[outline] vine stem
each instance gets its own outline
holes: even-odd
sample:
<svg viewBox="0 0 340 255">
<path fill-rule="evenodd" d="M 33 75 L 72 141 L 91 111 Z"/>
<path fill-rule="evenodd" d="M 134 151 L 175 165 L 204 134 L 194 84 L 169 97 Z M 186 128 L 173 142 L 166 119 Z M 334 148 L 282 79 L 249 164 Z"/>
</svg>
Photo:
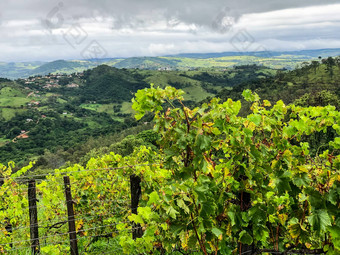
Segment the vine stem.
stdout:
<svg viewBox="0 0 340 255">
<path fill-rule="evenodd" d="M 193 216 L 192 212 L 190 215 L 193 223 L 193 227 L 195 232 L 196 237 L 199 243 L 201 248 L 205 255 L 208 255 L 206 251 L 205 247 L 202 241 L 199 237 L 199 235 L 198 235 L 196 226 Z"/>
<path fill-rule="evenodd" d="M 185 107 L 182 101 L 180 99 L 179 101 L 181 105 L 182 105 L 184 114 L 185 114 L 185 118 L 187 126 L 187 132 L 189 133 L 191 125 L 189 119 L 189 118 L 185 109 Z"/>
<path fill-rule="evenodd" d="M 216 242 L 215 251 L 215 255 L 218 255 L 218 244 L 219 242 L 217 238 Z"/>
<path fill-rule="evenodd" d="M 276 250 L 279 251 L 279 228 L 280 230 L 279 223 L 276 230 Z"/>
</svg>

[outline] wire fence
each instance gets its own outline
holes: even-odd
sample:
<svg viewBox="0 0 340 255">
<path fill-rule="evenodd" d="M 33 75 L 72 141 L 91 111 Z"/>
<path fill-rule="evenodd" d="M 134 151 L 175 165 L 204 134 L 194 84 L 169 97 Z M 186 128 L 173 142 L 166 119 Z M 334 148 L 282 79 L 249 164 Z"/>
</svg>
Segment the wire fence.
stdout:
<svg viewBox="0 0 340 255">
<path fill-rule="evenodd" d="M 138 209 L 138 203 L 132 207 L 131 201 L 140 199 L 132 196 L 136 193 L 133 188 L 141 189 L 139 185 L 132 187 L 129 194 L 127 189 L 130 176 L 123 176 L 125 184 L 124 193 L 112 189 L 114 184 L 118 184 L 123 180 L 109 174 L 113 171 L 137 167 L 146 165 L 132 165 L 134 166 L 113 167 L 67 171 L 53 173 L 15 177 L 1 177 L 0 181 L 11 183 L 4 190 L 4 195 L 0 201 L 0 213 L 8 211 L 13 212 L 13 216 L 2 217 L 0 224 L 0 253 L 11 254 L 40 254 L 45 248 L 58 245 L 64 246 L 64 250 L 73 255 L 88 250 L 92 239 L 111 238 L 115 235 L 122 232 L 135 232 L 142 228 L 127 220 L 127 216 Z M 94 193 L 94 187 L 100 186 L 106 181 L 110 184 L 101 189 L 99 194 Z M 85 173 L 89 174 L 87 178 L 81 180 L 73 177 Z M 123 229 L 117 230 L 117 224 L 127 224 Z M 108 175 L 96 175 L 96 173 L 107 171 Z M 84 192 L 85 189 L 91 189 L 91 192 Z M 17 213 L 21 215 L 18 223 Z M 78 242 L 82 243 L 78 249 Z M 116 250 L 120 248 L 117 245 Z M 49 198 L 46 193 L 50 194 Z"/>
<path fill-rule="evenodd" d="M 65 254 L 77 255 L 82 254 L 123 254 L 116 235 L 126 233 L 131 234 L 134 239 L 142 236 L 143 231 L 140 225 L 128 220 L 128 216 L 132 213 L 136 214 L 141 196 L 141 178 L 132 174 L 118 177 L 110 175 L 111 171 L 143 166 L 152 166 L 147 164 L 121 167 L 91 169 L 16 177 L 0 178 L 3 182 L 10 181 L 10 185 L 2 191 L 2 197 L 0 197 L 0 253 L 13 255 L 34 254 L 50 254 L 49 249 L 60 249 Z M 288 250 L 284 252 L 269 249 L 241 251 L 239 255 L 274 254 L 323 254 L 322 250 Z M 169 254 L 201 254 L 200 251 L 183 252 L 175 247 Z M 107 240 L 105 248 L 95 245 L 96 241 Z M 100 171 L 107 171 L 107 176 L 93 176 Z M 88 179 L 74 176 L 81 173 L 88 173 Z M 105 181 L 109 183 L 99 191 L 93 188 L 102 185 Z M 124 182 L 124 189 L 120 190 L 119 184 Z M 8 213 L 4 216 L 5 210 L 13 213 Z M 118 229 L 117 225 L 125 225 Z M 16 195 L 10 198 L 9 194 Z M 91 191 L 83 191 L 87 189 Z"/>
</svg>

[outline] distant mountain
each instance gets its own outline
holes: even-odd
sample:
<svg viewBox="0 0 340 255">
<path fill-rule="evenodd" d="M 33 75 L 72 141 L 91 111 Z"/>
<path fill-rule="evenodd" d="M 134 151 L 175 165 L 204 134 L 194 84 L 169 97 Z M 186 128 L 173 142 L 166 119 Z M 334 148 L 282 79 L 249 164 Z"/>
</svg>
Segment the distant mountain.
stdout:
<svg viewBox="0 0 340 255">
<path fill-rule="evenodd" d="M 110 65 L 117 63 L 117 59 L 101 59 L 99 60 L 58 60 L 50 62 L 23 62 L 25 63 L 18 62 L 14 63 L 14 62 L 9 63 L 1 62 L 0 65 L 0 77 L 8 78 L 11 79 L 26 78 L 30 76 L 45 75 L 51 73 L 57 73 L 68 74 L 85 71 L 86 70 L 100 65 L 104 63 Z"/>
<path fill-rule="evenodd" d="M 114 65 L 114 67 L 119 68 L 131 68 L 148 69 L 152 69 L 168 67 L 176 67 L 180 60 L 157 57 L 132 57 L 134 58 L 129 58 L 122 60 Z"/>
<path fill-rule="evenodd" d="M 93 68 L 103 63 L 108 63 L 112 60 L 110 59 L 107 59 L 103 60 L 74 60 L 70 61 L 62 60 L 58 60 L 46 63 L 30 71 L 30 76 L 39 75 L 45 75 L 51 73 L 59 73 L 68 74 L 77 72 L 81 72 L 88 69 Z"/>
<path fill-rule="evenodd" d="M 0 77 L 8 78 L 13 79 L 22 77 L 26 77 L 30 75 L 31 71 L 45 64 L 47 62 L 34 61 L 32 62 L 8 62 L 10 63 L 4 62 L 0 62 Z"/>
<path fill-rule="evenodd" d="M 75 61 L 71 61 L 59 60 L 55 60 L 57 61 L 50 62 L 42 65 L 32 71 L 32 74 L 38 74 L 43 75 L 61 70 L 67 70 L 78 68 L 85 66 L 81 63 L 83 62 Z"/>
<path fill-rule="evenodd" d="M 165 57 L 169 57 L 192 58 L 199 58 L 203 59 L 212 58 L 217 58 L 235 56 L 250 56 L 263 57 L 274 56 L 276 57 L 284 55 L 289 55 L 304 56 L 307 58 L 318 58 L 320 55 L 322 58 L 330 56 L 339 56 L 340 54 L 340 48 L 335 48 L 337 49 L 321 49 L 311 50 L 289 51 L 267 51 L 245 52 L 231 52 L 209 53 L 187 53 L 172 55 L 168 55 Z"/>
<path fill-rule="evenodd" d="M 38 75 L 44 75 L 50 73 L 58 73 L 69 74 L 86 70 L 104 64 L 118 68 L 127 68 L 149 70 L 184 70 L 202 68 L 227 68 L 232 66 L 254 64 L 279 69 L 294 69 L 302 63 L 309 60 L 316 59 L 320 56 L 323 58 L 331 56 L 340 56 L 340 49 L 319 49 L 317 50 L 285 51 L 269 51 L 247 52 L 232 52 L 210 53 L 189 53 L 156 57 L 143 57 L 119 58 L 92 59 L 82 60 L 58 60 L 50 62 L 24 62 L 10 63 L 0 62 L 0 77 L 15 79 Z"/>
</svg>

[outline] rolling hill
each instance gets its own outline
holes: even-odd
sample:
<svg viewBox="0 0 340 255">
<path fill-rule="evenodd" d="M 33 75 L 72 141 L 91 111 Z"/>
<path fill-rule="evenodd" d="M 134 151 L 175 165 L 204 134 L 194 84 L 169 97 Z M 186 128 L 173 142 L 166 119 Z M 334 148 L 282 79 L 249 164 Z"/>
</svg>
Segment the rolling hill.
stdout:
<svg viewBox="0 0 340 255">
<path fill-rule="evenodd" d="M 6 79 L 0 79 L 0 162 L 6 162 L 10 160 L 22 163 L 30 159 L 38 158 L 49 151 L 54 152 L 58 150 L 64 151 L 69 156 L 60 162 L 65 162 L 71 159 L 75 149 L 88 141 L 91 137 L 95 138 L 116 133 L 149 121 L 147 119 L 137 123 L 133 118 L 133 112 L 131 108 L 131 100 L 137 91 L 146 87 L 153 83 L 157 86 L 164 87 L 170 85 L 188 92 L 185 98 L 188 104 L 195 104 L 207 97 L 212 97 L 224 89 L 229 89 L 242 81 L 252 81 L 275 75 L 276 71 L 265 67 L 247 66 L 232 68 L 225 71 L 221 70 L 163 71 L 154 70 L 120 69 L 106 65 L 101 65 L 79 74 L 65 75 L 53 75 L 39 76 L 13 81 Z M 65 65 L 64 61 L 58 61 L 54 64 Z"/>
<path fill-rule="evenodd" d="M 340 108 L 340 77 L 339 58 L 333 59 L 328 58 L 321 61 L 315 61 L 300 68 L 290 71 L 279 70 L 254 65 L 236 66 L 232 68 L 208 68 L 200 70 L 147 70 L 118 68 L 106 65 L 101 65 L 82 73 L 67 75 L 50 75 L 33 77 L 14 81 L 2 78 L 0 82 L 0 162 L 7 162 L 12 159 L 22 164 L 28 160 L 37 159 L 58 152 L 58 167 L 68 161 L 73 161 L 80 158 L 90 151 L 95 146 L 91 139 L 97 139 L 121 132 L 137 125 L 143 129 L 144 123 L 148 123 L 150 119 L 145 119 L 138 122 L 133 119 L 133 112 L 131 108 L 131 100 L 138 89 L 149 87 L 151 82 L 158 86 L 163 87 L 170 85 L 186 92 L 185 99 L 187 105 L 197 105 L 212 97 L 218 97 L 224 100 L 231 97 L 235 100 L 242 99 L 242 91 L 249 88 L 257 93 L 264 99 L 274 102 L 281 99 L 287 104 L 293 102 L 299 105 L 323 105 L 332 104 Z M 64 66 L 63 60 L 56 63 Z M 40 165 L 46 164 L 41 160 Z"/>
<path fill-rule="evenodd" d="M 320 49 L 316 50 L 288 51 L 231 52 L 213 53 L 193 53 L 154 57 L 134 57 L 122 59 L 116 58 L 110 58 L 90 60 L 59 60 L 46 63 L 42 62 L 8 63 L 0 62 L 0 77 L 15 79 L 38 75 L 45 75 L 49 73 L 58 73 L 69 74 L 77 72 L 81 72 L 94 67 L 104 64 L 118 68 L 134 68 L 146 70 L 186 70 L 206 68 L 219 68 L 224 69 L 231 66 L 254 64 L 266 66 L 278 69 L 288 69 L 292 70 L 306 61 L 318 59 L 319 56 L 324 58 L 330 56 L 335 56 L 340 55 L 340 49 Z"/>
</svg>

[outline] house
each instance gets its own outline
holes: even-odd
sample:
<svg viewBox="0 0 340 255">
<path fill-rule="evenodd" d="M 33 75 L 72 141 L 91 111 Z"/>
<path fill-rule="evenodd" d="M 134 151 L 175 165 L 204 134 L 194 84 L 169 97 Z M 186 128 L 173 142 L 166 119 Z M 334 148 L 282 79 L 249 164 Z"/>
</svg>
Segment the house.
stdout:
<svg viewBox="0 0 340 255">
<path fill-rule="evenodd" d="M 12 142 L 14 142 L 15 143 L 17 139 L 25 139 L 29 138 L 28 134 L 27 133 L 29 132 L 25 133 L 19 135 L 12 140 Z"/>
<path fill-rule="evenodd" d="M 66 86 L 66 87 L 71 88 L 77 88 L 80 86 L 78 84 L 72 83 L 67 85 Z"/>
</svg>

